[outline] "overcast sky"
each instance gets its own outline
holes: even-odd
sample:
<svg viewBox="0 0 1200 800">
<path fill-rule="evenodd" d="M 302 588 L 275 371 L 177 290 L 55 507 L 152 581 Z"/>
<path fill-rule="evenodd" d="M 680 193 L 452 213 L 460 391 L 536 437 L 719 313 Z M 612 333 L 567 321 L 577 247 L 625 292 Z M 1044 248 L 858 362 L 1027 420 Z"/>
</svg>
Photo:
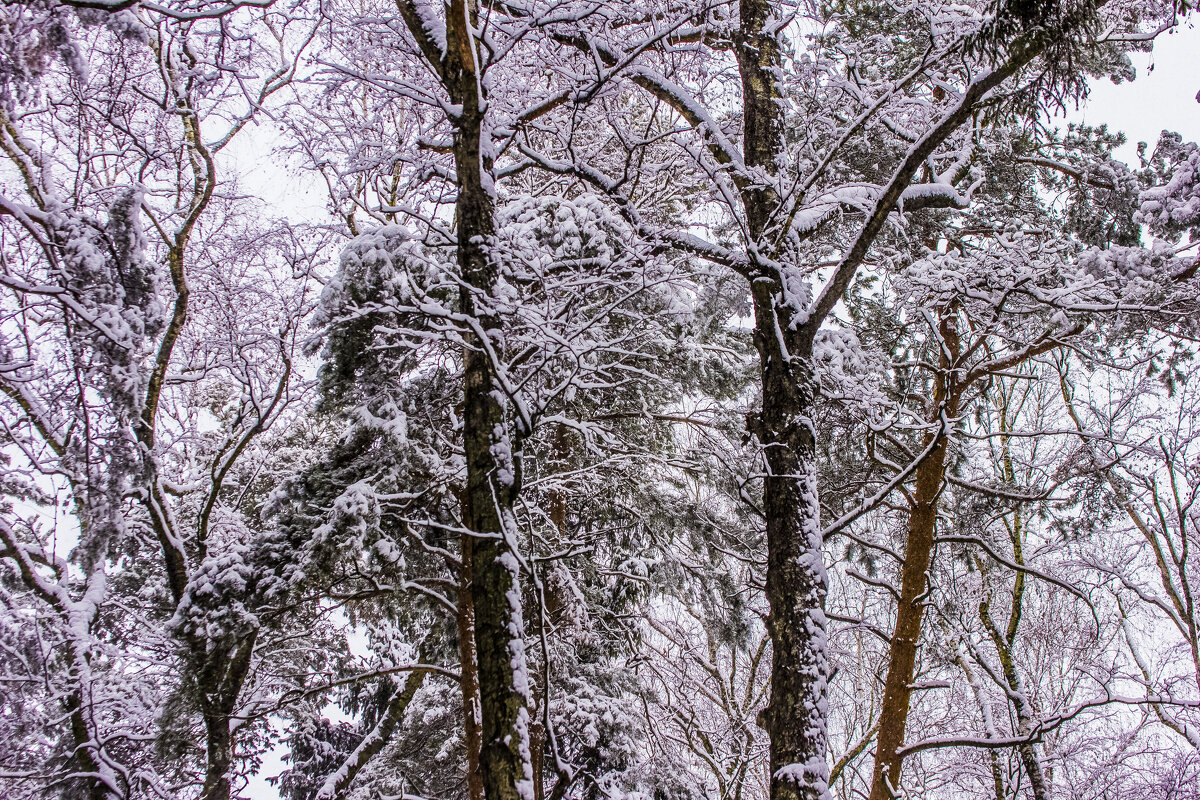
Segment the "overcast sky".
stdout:
<svg viewBox="0 0 1200 800">
<path fill-rule="evenodd" d="M 1107 123 L 1109 127 L 1126 132 L 1129 142 L 1116 155 L 1136 166 L 1136 146 L 1139 141 L 1147 142 L 1151 150 L 1163 129 L 1179 132 L 1187 142 L 1200 140 L 1200 26 L 1194 14 L 1191 22 L 1159 37 L 1152 53 L 1132 55 L 1137 74 L 1136 81 L 1115 85 L 1106 80 L 1094 81 L 1089 97 L 1080 109 L 1069 114 L 1069 119 L 1094 124 Z"/>
</svg>

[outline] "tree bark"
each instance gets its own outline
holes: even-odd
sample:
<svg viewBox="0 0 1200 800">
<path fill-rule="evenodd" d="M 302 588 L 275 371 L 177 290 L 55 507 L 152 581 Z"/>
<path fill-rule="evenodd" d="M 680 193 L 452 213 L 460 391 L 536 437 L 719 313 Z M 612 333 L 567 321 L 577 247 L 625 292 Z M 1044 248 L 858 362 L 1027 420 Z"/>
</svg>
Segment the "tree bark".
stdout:
<svg viewBox="0 0 1200 800">
<path fill-rule="evenodd" d="M 231 782 L 229 774 L 233 759 L 233 739 L 227 719 L 223 719 L 218 708 L 204 713 L 206 733 L 206 765 L 205 780 L 201 796 L 202 800 L 228 800 L 231 796 Z"/>
<path fill-rule="evenodd" d="M 478 29 L 478 4 L 473 0 L 451 0 L 446 9 L 447 48 L 441 75 L 453 101 L 462 108 L 454 123 L 454 155 L 457 179 L 457 261 L 465 285 L 460 296 L 462 313 L 477 320 L 483 336 L 464 330 L 464 445 L 467 469 L 467 527 L 476 537 L 470 546 L 471 596 L 475 616 L 474 637 L 478 673 L 481 732 L 480 773 L 486 800 L 532 800 L 532 776 L 529 741 L 528 685 L 524 649 L 524 627 L 519 580 L 519 564 L 512 537 L 512 510 L 520 482 L 519 436 L 512 430 L 489 350 L 502 351 L 502 322 L 487 305 L 476 301 L 491 296 L 499 275 L 486 247 L 494 235 L 493 164 L 483 144 L 486 103 L 480 56 L 472 30 Z"/>
<path fill-rule="evenodd" d="M 475 626 L 474 607 L 471 595 L 471 582 L 472 537 L 468 534 L 463 534 L 461 553 L 462 560 L 457 619 L 460 655 L 460 680 L 463 710 L 464 742 L 466 757 L 468 800 L 484 800 L 484 790 L 480 768 L 481 730 L 480 715 L 479 682 L 475 644 Z"/>
<path fill-rule="evenodd" d="M 205 726 L 206 744 L 206 768 L 201 800 L 231 800 L 232 782 L 230 775 L 234 759 L 235 738 L 231 720 L 249 669 L 257 635 L 251 632 L 233 650 L 221 650 L 207 655 L 202 669 L 198 671 L 198 683 L 200 706 Z"/>
<path fill-rule="evenodd" d="M 771 696 L 761 718 L 770 740 L 771 800 L 816 800 L 827 793 L 828 780 L 826 718 L 828 708 L 825 600 L 828 586 L 823 560 L 815 461 L 815 434 L 810 416 L 815 403 L 817 387 L 808 354 L 796 356 L 783 351 L 777 337 L 779 309 L 768 307 L 768 298 L 756 301 L 756 344 L 759 350 L 763 384 L 762 410 L 755 426 L 766 464 L 764 495 L 768 556 L 765 588 L 770 610 L 767 625 L 772 644 Z M 756 296 L 772 291 L 764 288 Z"/>
<path fill-rule="evenodd" d="M 818 391 L 812 360 L 811 336 L 806 336 L 776 268 L 753 263 L 761 256 L 773 257 L 772 220 L 780 208 L 779 196 L 768 183 L 742 180 L 741 192 L 750 236 L 751 286 L 755 318 L 754 340 L 760 359 L 762 409 L 750 424 L 765 458 L 764 501 L 768 553 L 765 588 L 770 610 L 767 625 L 772 645 L 771 694 L 760 720 L 770 739 L 770 800 L 816 800 L 828 796 L 827 731 L 827 624 L 824 609 L 827 587 L 820 526 L 815 459 L 816 437 L 811 417 Z M 784 149 L 783 122 L 778 76 L 782 67 L 779 35 L 772 23 L 773 7 L 767 0 L 741 0 L 740 27 L 734 46 L 743 85 L 743 155 L 747 167 L 772 176 L 779 171 Z"/>
<path fill-rule="evenodd" d="M 889 649 L 889 663 L 879 718 L 879 731 L 870 800 L 890 800 L 897 795 L 901 781 L 902 758 L 899 753 L 904 741 L 912 689 L 935 533 L 939 499 L 942 490 L 948 442 L 944 425 L 958 414 L 960 389 L 953 375 L 960 352 L 960 341 L 952 315 L 946 314 L 940 319 L 939 330 L 942 345 L 939 370 L 934 390 L 932 422 L 940 427 L 927 436 L 924 449 L 932 447 L 916 471 L 914 495 L 910 511 L 895 628 Z"/>
<path fill-rule="evenodd" d="M 463 441 L 467 476 L 463 499 L 465 524 L 472 541 L 464 549 L 464 567 L 470 566 L 469 592 L 474 614 L 474 641 L 480 725 L 479 774 L 486 800 L 533 800 L 529 734 L 528 687 L 524 648 L 524 627 L 512 509 L 520 487 L 520 443 L 525 431 L 514 431 L 506 410 L 507 400 L 497 379 L 493 355 L 503 353 L 503 323 L 489 303 L 499 275 L 487 249 L 495 233 L 494 172 L 490 147 L 484 147 L 487 100 L 483 56 L 474 36 L 479 27 L 479 0 L 451 0 L 445 6 L 445 48 L 428 33 L 416 0 L 397 0 L 398 11 L 434 72 L 438 75 L 455 109 L 450 115 L 457 188 L 456 211 L 457 261 L 462 281 L 459 310 L 479 327 L 463 327 Z M 464 693 L 465 726 L 470 737 L 474 701 Z"/>
</svg>

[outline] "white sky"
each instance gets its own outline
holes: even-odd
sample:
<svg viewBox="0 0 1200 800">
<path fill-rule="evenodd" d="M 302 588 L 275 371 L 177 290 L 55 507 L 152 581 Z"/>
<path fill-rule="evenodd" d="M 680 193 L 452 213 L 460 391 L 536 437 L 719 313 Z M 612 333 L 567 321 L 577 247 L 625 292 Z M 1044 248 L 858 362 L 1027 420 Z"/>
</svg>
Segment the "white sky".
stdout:
<svg viewBox="0 0 1200 800">
<path fill-rule="evenodd" d="M 1200 22 L 1194 14 L 1189 22 L 1162 36 L 1156 41 L 1153 53 L 1131 55 L 1138 75 L 1135 81 L 1116 85 L 1106 80 L 1094 82 L 1089 97 L 1080 109 L 1068 115 L 1071 120 L 1094 124 L 1107 123 L 1111 129 L 1124 131 L 1130 141 L 1115 154 L 1135 166 L 1137 162 L 1136 146 L 1139 141 L 1147 142 L 1151 151 L 1163 129 L 1181 133 L 1185 141 L 1200 141 Z"/>
</svg>

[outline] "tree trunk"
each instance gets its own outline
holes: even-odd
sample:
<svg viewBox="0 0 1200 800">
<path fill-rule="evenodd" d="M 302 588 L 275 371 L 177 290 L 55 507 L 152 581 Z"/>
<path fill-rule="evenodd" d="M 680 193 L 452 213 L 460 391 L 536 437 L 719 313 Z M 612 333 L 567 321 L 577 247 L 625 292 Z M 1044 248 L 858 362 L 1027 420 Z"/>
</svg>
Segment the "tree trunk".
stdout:
<svg viewBox="0 0 1200 800">
<path fill-rule="evenodd" d="M 479 326 L 463 329 L 463 442 L 467 474 L 464 495 L 464 521 L 474 540 L 464 549 L 464 567 L 469 566 L 470 598 L 474 614 L 474 639 L 480 722 L 479 773 L 486 800 L 533 800 L 529 734 L 528 683 L 524 649 L 524 627 L 512 509 L 520 487 L 520 442 L 527 431 L 514 431 L 506 411 L 507 401 L 497 381 L 492 357 L 503 354 L 503 324 L 489 303 L 499 275 L 487 249 L 494 235 L 494 172 L 490 147 L 484 147 L 486 103 L 483 54 L 476 41 L 479 19 L 478 0 L 452 0 L 445 4 L 445 48 L 430 35 L 423 17 L 429 9 L 418 7 L 416 0 L 397 0 L 398 10 L 456 109 L 448 118 L 452 128 L 457 192 L 456 207 L 457 261 L 462 280 L 460 311 Z M 467 733 L 470 737 L 473 699 L 464 694 Z"/>
<path fill-rule="evenodd" d="M 502 352 L 502 321 L 485 305 L 476 303 L 476 296 L 491 297 L 497 278 L 497 269 L 486 249 L 495 232 L 492 161 L 482 144 L 484 129 L 483 83 L 473 31 L 478 25 L 478 6 L 471 0 L 453 0 L 446 9 L 447 48 L 444 78 L 453 100 L 463 109 L 455 122 L 454 153 L 457 176 L 457 260 L 465 285 L 460 295 L 463 313 L 478 320 L 486 341 L 470 331 L 464 332 L 464 445 L 467 468 L 467 526 L 477 537 L 470 547 L 471 595 L 475 616 L 475 652 L 478 670 L 481 728 L 480 771 L 486 800 L 533 800 L 529 740 L 528 687 L 524 649 L 524 631 L 517 556 L 513 551 L 512 510 L 520 479 L 519 437 L 512 434 L 501 389 L 496 382 L 492 360 L 485 348 Z"/>
<path fill-rule="evenodd" d="M 815 800 L 827 795 L 828 781 L 826 718 L 828 709 L 825 604 L 827 581 L 823 560 L 815 461 L 815 434 L 810 416 L 816 397 L 817 387 L 808 353 L 789 354 L 782 349 L 778 332 L 787 319 L 771 296 L 778 291 L 762 282 L 756 290 L 756 344 L 759 350 L 763 389 L 762 411 L 753 424 L 765 458 L 764 502 L 768 555 L 765 591 L 770 609 L 767 625 L 772 644 L 771 695 L 761 719 L 770 739 L 771 800 Z"/>
<path fill-rule="evenodd" d="M 815 436 L 808 416 L 812 408 L 817 385 L 807 364 L 783 364 L 778 353 L 769 353 L 763 360 L 764 396 L 758 432 L 767 467 L 764 491 L 768 554 L 766 592 L 770 610 L 767 624 L 772 643 L 771 696 L 763 717 L 770 740 L 771 800 L 816 800 L 827 792 L 826 735 L 827 696 L 826 621 L 824 610 L 827 586 L 822 553 L 815 465 Z M 755 338 L 766 339 L 762 332 Z"/>
<path fill-rule="evenodd" d="M 815 464 L 815 433 L 811 419 L 818 390 L 812 364 L 811 336 L 802 335 L 803 323 L 787 296 L 778 271 L 765 264 L 752 268 L 751 287 L 755 317 L 755 344 L 760 357 L 762 408 L 751 426 L 763 449 L 767 472 L 763 483 L 768 556 L 765 590 L 770 609 L 767 624 L 772 646 L 771 694 L 760 720 L 770 739 L 770 800 L 816 800 L 828 796 L 827 731 L 827 623 L 824 611 L 827 583 L 822 548 Z M 778 172 L 784 147 L 783 120 L 778 79 L 781 63 L 779 35 L 772 23 L 772 5 L 766 0 L 742 0 L 735 49 L 743 86 L 744 126 L 743 147 L 746 166 L 772 176 Z M 748 251 L 753 263 L 760 253 L 773 258 L 772 221 L 780 208 L 779 196 L 769 184 L 743 180 L 741 190 L 751 242 Z"/>
<path fill-rule="evenodd" d="M 201 710 L 205 725 L 206 741 L 206 768 L 201 800 L 230 800 L 232 791 L 231 771 L 233 766 L 235 741 L 231 720 L 247 674 L 257 636 L 251 632 L 232 652 L 225 650 L 207 654 L 204 665 L 198 676 Z"/>
<path fill-rule="evenodd" d="M 947 432 L 940 428 L 926 437 L 925 448 L 934 445 L 916 471 L 914 497 L 910 512 L 895 628 L 889 650 L 889 663 L 879 718 L 879 731 L 870 800 L 889 800 L 899 793 L 902 763 L 899 751 L 904 742 L 913 682 L 935 533 L 939 499 L 942 489 L 948 443 Z M 952 316 L 946 315 L 940 320 L 939 329 L 942 343 L 939 374 L 936 379 L 932 423 L 942 425 L 957 416 L 960 390 L 955 381 L 953 370 L 961 347 Z"/>
<path fill-rule="evenodd" d="M 462 560 L 457 620 L 460 654 L 460 680 L 463 710 L 464 742 L 466 757 L 468 800 L 484 800 L 484 791 L 480 767 L 481 732 L 480 715 L 479 682 L 474 638 L 475 634 L 474 607 L 471 595 L 471 579 L 472 537 L 465 533 L 462 538 Z"/>
<path fill-rule="evenodd" d="M 762 409 L 750 425 L 764 451 L 767 473 L 763 483 L 768 556 L 765 590 L 770 609 L 767 625 L 772 645 L 771 694 L 760 720 L 770 739 L 770 800 L 815 800 L 828 796 L 827 731 L 827 623 L 824 611 L 827 583 L 823 557 L 815 461 L 815 434 L 811 417 L 818 391 L 812 363 L 811 339 L 787 296 L 778 271 L 766 264 L 752 267 L 750 278 L 755 317 L 755 344 L 760 357 Z M 782 107 L 778 79 L 781 63 L 779 34 L 771 21 L 773 9 L 769 0 L 740 0 L 740 28 L 734 44 L 743 86 L 744 158 L 747 167 L 771 175 L 778 173 L 784 147 Z M 773 221 L 781 202 L 772 186 L 742 178 L 741 191 L 751 241 L 747 251 L 753 263 L 760 253 L 773 258 Z"/>
<path fill-rule="evenodd" d="M 233 740 L 228 721 L 218 710 L 204 713 L 206 733 L 206 767 L 205 780 L 201 796 L 202 800 L 231 800 L 231 780 L 229 774 L 233 759 Z"/>
</svg>

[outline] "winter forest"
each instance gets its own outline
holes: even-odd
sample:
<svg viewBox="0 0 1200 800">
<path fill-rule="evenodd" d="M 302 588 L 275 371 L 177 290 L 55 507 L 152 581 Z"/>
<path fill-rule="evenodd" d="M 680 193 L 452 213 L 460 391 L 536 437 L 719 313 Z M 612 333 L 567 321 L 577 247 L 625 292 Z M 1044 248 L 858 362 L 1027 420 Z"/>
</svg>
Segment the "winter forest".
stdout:
<svg viewBox="0 0 1200 800">
<path fill-rule="evenodd" d="M 0 36 L 0 798 L 18 800 L 1200 800 L 1200 146 L 1169 129 L 1123 160 L 1121 131 L 1066 120 L 1096 82 L 1133 80 L 1134 59 L 1197 18 L 1185 0 L 3 0 Z M 259 161 L 281 176 L 272 192 L 245 189 L 244 168 Z M 297 213 L 294 180 L 320 187 L 316 213 Z"/>
</svg>

